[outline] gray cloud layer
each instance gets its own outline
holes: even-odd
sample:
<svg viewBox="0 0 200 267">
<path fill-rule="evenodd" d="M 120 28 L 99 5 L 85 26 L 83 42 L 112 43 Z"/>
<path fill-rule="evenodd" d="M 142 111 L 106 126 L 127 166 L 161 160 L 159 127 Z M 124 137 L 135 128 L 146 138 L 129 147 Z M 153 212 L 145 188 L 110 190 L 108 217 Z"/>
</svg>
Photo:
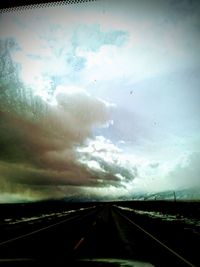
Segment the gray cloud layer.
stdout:
<svg viewBox="0 0 200 267">
<path fill-rule="evenodd" d="M 38 193 L 41 189 L 41 197 L 44 191 L 47 196 L 48 188 L 52 186 L 61 186 L 104 186 L 116 183 L 118 179 L 111 173 L 103 173 L 89 169 L 86 165 L 81 164 L 78 160 L 78 155 L 76 148 L 84 144 L 85 140 L 92 137 L 92 128 L 104 125 L 109 120 L 109 107 L 103 102 L 97 99 L 91 97 L 83 91 L 79 91 L 72 93 L 68 93 L 60 92 L 56 97 L 57 105 L 50 105 L 46 103 L 37 96 L 34 96 L 32 91 L 24 86 L 19 80 L 17 69 L 10 73 L 10 68 L 15 65 L 10 59 L 9 50 L 5 50 L 4 59 L 5 63 L 1 66 L 5 74 L 1 79 L 1 83 L 0 130 L 0 184 L 1 192 L 31 192 L 32 195 L 34 191 Z M 101 178 L 101 183 L 97 182 L 99 177 Z M 49 192 L 51 197 L 52 192 L 52 188 Z M 55 195 L 59 195 L 59 191 Z"/>
</svg>

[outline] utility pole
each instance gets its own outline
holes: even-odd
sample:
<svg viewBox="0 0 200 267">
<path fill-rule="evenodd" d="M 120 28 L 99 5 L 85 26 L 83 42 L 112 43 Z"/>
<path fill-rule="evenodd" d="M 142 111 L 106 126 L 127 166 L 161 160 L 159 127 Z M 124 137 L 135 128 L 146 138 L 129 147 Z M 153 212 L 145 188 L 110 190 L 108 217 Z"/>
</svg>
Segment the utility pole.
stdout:
<svg viewBox="0 0 200 267">
<path fill-rule="evenodd" d="M 176 202 L 176 194 L 174 190 L 173 192 L 174 198 L 174 202 Z"/>
</svg>

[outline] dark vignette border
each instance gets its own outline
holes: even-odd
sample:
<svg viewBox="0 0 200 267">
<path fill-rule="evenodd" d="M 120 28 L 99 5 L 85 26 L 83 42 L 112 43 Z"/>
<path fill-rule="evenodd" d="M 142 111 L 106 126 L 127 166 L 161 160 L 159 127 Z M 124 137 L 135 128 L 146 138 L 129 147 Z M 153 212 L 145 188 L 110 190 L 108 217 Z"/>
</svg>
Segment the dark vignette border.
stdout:
<svg viewBox="0 0 200 267">
<path fill-rule="evenodd" d="M 63 1 L 51 0 L 8 0 L 6 1 L 0 1 L 0 13 L 5 12 L 14 11 L 18 11 L 26 9 L 38 8 L 63 5 L 72 4 L 84 3 L 89 2 L 100 1 L 98 0 L 67 0 Z"/>
</svg>

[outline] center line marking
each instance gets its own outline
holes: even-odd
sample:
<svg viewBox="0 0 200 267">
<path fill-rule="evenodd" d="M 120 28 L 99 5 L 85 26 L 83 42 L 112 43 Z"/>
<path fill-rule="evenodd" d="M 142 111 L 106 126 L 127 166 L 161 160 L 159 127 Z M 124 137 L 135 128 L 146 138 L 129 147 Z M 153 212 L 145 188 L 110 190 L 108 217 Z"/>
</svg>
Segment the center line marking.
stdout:
<svg viewBox="0 0 200 267">
<path fill-rule="evenodd" d="M 81 245 L 85 238 L 83 237 L 82 237 L 75 246 L 74 249 L 75 250 L 77 250 L 80 245 Z"/>
</svg>

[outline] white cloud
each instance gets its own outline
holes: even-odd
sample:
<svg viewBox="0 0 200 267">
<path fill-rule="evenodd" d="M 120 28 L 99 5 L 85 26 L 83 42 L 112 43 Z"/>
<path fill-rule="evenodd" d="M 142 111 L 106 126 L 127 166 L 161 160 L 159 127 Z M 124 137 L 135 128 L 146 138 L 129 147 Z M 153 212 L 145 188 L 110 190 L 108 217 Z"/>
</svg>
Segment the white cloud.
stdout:
<svg viewBox="0 0 200 267">
<path fill-rule="evenodd" d="M 87 161 L 81 160 L 80 161 L 80 162 L 85 164 L 91 169 L 96 170 L 101 172 L 105 172 L 105 170 L 101 168 L 100 164 L 96 161 L 92 160 Z"/>
<path fill-rule="evenodd" d="M 200 189 L 200 176 L 199 178 L 200 170 L 200 154 L 199 152 L 195 152 L 190 154 L 187 158 L 182 158 L 184 159 L 178 163 L 174 168 L 168 175 L 167 179 L 169 183 L 170 183 L 176 188 L 192 188 L 199 187 Z"/>
</svg>

